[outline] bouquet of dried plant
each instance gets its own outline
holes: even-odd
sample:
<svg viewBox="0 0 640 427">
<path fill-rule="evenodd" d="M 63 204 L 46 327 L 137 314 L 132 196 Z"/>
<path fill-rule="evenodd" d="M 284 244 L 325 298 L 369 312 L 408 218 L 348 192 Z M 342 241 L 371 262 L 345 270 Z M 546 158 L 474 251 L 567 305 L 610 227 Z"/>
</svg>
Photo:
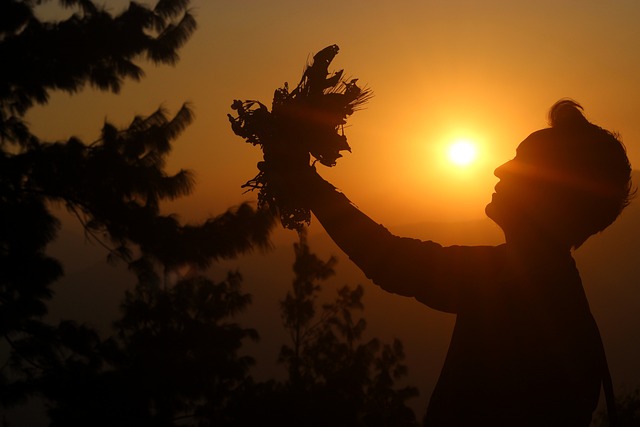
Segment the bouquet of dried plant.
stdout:
<svg viewBox="0 0 640 427">
<path fill-rule="evenodd" d="M 236 116 L 228 115 L 234 133 L 253 145 L 259 145 L 263 153 L 263 160 L 258 163 L 258 174 L 242 186 L 250 190 L 259 190 L 258 206 L 267 208 L 280 217 L 283 226 L 290 229 L 299 230 L 310 222 L 310 211 L 300 196 L 300 188 L 295 189 L 291 181 L 296 179 L 296 173 L 306 173 L 311 163 L 318 162 L 329 167 L 335 166 L 343 151 L 351 151 L 344 130 L 347 118 L 372 96 L 370 90 L 357 86 L 357 79 L 344 79 L 342 70 L 330 74 L 329 66 L 339 50 L 338 45 L 330 45 L 314 55 L 312 63 L 307 65 L 299 84 L 290 92 L 287 83 L 275 91 L 271 111 L 263 103 L 254 100 L 240 101 L 235 99 L 231 108 L 237 112 Z"/>
</svg>

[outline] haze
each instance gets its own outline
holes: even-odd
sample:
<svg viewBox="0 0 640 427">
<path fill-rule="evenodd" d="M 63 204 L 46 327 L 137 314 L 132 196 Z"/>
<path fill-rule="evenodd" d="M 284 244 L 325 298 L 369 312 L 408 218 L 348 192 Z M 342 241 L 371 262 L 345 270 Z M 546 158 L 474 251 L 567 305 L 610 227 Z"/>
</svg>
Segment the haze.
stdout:
<svg viewBox="0 0 640 427">
<path fill-rule="evenodd" d="M 448 227 L 449 236 L 428 232 L 435 227 L 408 225 L 427 223 L 481 221 L 495 183 L 494 168 L 514 156 L 516 145 L 533 131 L 545 127 L 548 108 L 560 98 L 570 97 L 582 104 L 590 121 L 621 134 L 633 166 L 640 162 L 640 100 L 637 80 L 640 73 L 640 33 L 640 2 L 628 0 L 611 3 L 589 0 L 520 2 L 508 1 L 337 1 L 307 2 L 219 1 L 197 0 L 193 2 L 199 29 L 187 44 L 175 68 L 148 66 L 142 82 L 127 82 L 119 96 L 87 90 L 78 95 L 56 94 L 47 106 L 32 109 L 27 118 L 34 134 L 51 141 L 76 135 L 88 142 L 96 139 L 105 119 L 118 125 L 125 125 L 137 114 L 147 115 L 163 104 L 174 113 L 185 100 L 193 104 L 197 118 L 174 148 L 169 169 L 189 168 L 197 174 L 195 194 L 166 207 L 167 211 L 178 212 L 183 220 L 196 222 L 247 200 L 255 201 L 256 193 L 244 193 L 240 186 L 256 174 L 260 151 L 233 134 L 226 116 L 234 99 L 257 99 L 270 106 L 273 91 L 287 82 L 293 87 L 299 80 L 305 64 L 315 52 L 335 42 L 341 49 L 331 69 L 343 69 L 375 94 L 364 110 L 354 113 L 345 129 L 352 150 L 333 168 L 322 168 L 319 172 L 347 194 L 368 215 L 397 232 L 452 244 L 498 243 L 502 237 L 486 223 L 481 234 L 455 235 L 468 228 Z M 597 319 L 605 318 L 602 336 L 620 347 L 609 358 L 620 362 L 614 376 L 640 379 L 639 371 L 630 377 L 638 349 L 624 350 L 625 341 L 634 341 L 638 323 L 637 312 L 637 268 L 612 275 L 603 262 L 637 260 L 638 244 L 631 240 L 621 250 L 619 240 L 638 235 L 637 213 L 616 238 L 597 237 L 585 244 L 585 260 L 590 255 L 585 282 Z M 433 322 L 433 349 L 419 354 L 436 354 L 428 366 L 410 371 L 411 380 L 436 377 L 447 342 L 450 319 L 427 314 L 428 308 L 415 309 L 415 319 L 395 319 L 386 331 L 398 335 L 416 323 Z M 483 155 L 465 173 L 440 160 L 441 147 L 462 134 L 481 145 Z M 274 299 L 283 297 L 282 291 L 251 289 L 258 307 L 273 307 L 272 322 L 279 322 Z M 374 286 L 368 285 L 365 292 L 372 294 L 365 315 L 376 317 L 376 310 L 388 310 Z M 280 229 L 273 238 L 280 250 L 290 251 L 292 233 Z M 319 253 L 334 253 L 338 250 L 318 236 Z M 285 287 L 289 283 L 290 258 L 283 262 Z M 127 1 L 109 1 L 109 9 L 116 11 Z M 412 330 L 404 338 L 419 340 L 420 331 Z M 597 286 L 608 283 L 616 298 Z M 429 392 L 427 383 L 419 400 L 425 403 Z M 313 220 L 311 234 L 323 234 Z M 348 261 L 342 257 L 340 269 L 349 270 Z M 381 328 L 383 318 L 371 323 Z M 408 343 L 407 353 L 418 346 Z M 355 280 L 366 280 L 352 272 Z"/>
<path fill-rule="evenodd" d="M 532 131 L 546 126 L 546 112 L 557 99 L 569 96 L 582 104 L 590 120 L 623 134 L 633 165 L 640 156 L 640 123 L 636 118 L 640 100 L 634 95 L 640 63 L 640 30 L 636 24 L 640 3 L 625 0 L 611 5 L 595 1 L 570 1 L 512 2 L 508 1 L 388 2 L 242 2 L 201 0 L 193 2 L 199 28 L 187 44 L 176 67 L 146 67 L 147 75 L 140 83 L 127 82 L 119 96 L 88 90 L 77 96 L 55 95 L 47 107 L 34 109 L 28 116 L 36 134 L 56 140 L 75 134 L 87 141 L 94 140 L 105 119 L 124 126 L 136 114 L 148 114 L 162 104 L 174 112 L 185 100 L 193 103 L 197 117 L 171 155 L 172 167 L 194 169 L 199 180 L 194 196 L 170 208 L 196 220 L 242 201 L 256 199 L 254 194 L 243 195 L 239 186 L 255 175 L 260 152 L 232 134 L 226 115 L 233 99 L 256 99 L 270 105 L 274 90 L 285 83 L 297 84 L 305 64 L 315 52 L 335 42 L 341 49 L 331 68 L 344 70 L 374 91 L 374 98 L 350 119 L 346 131 L 352 150 L 332 169 L 321 172 L 342 189 L 366 212 L 386 225 L 427 220 L 479 219 L 497 181 L 492 170 L 514 155 L 516 145 Z M 441 145 L 462 134 L 479 141 L 486 150 L 484 160 L 471 174 L 459 174 L 441 163 L 438 152 Z M 110 1 L 108 7 L 115 12 L 127 1 Z"/>
</svg>

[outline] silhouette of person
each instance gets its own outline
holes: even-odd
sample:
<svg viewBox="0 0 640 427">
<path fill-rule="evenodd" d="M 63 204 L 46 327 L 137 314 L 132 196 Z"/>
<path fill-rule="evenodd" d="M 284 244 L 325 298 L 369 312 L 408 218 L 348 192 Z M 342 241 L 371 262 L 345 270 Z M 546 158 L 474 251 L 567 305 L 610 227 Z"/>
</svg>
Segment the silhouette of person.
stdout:
<svg viewBox="0 0 640 427">
<path fill-rule="evenodd" d="M 424 423 L 428 427 L 447 426 L 588 426 L 598 401 L 606 365 L 599 332 L 592 316 L 572 254 L 588 237 L 603 230 L 616 219 L 631 198 L 631 167 L 624 147 L 616 135 L 589 122 L 582 113 L 582 106 L 571 100 L 560 100 L 549 111 L 550 127 L 532 133 L 518 146 L 515 157 L 495 170 L 499 181 L 485 213 L 503 229 L 506 243 L 498 246 L 442 246 L 438 243 L 396 236 L 361 212 L 340 192 L 316 173 L 314 167 L 297 174 L 296 181 L 313 213 L 332 239 L 374 283 L 389 292 L 413 298 L 434 309 L 456 314 L 456 321 L 446 359 L 430 400 Z"/>
</svg>

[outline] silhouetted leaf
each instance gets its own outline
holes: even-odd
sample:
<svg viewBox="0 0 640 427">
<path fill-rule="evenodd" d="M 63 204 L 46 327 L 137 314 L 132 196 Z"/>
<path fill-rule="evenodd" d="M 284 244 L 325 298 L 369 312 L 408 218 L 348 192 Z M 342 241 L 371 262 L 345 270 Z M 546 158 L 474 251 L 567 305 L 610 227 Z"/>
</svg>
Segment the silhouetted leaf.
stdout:
<svg viewBox="0 0 640 427">
<path fill-rule="evenodd" d="M 285 228 L 299 230 L 310 222 L 310 211 L 298 194 L 292 192 L 289 181 L 296 179 L 296 173 L 309 167 L 310 157 L 326 166 L 335 166 L 342 151 L 350 151 L 343 128 L 347 118 L 370 98 L 371 92 L 358 86 L 357 79 L 344 80 L 342 70 L 329 75 L 328 67 L 339 50 L 337 45 L 331 45 L 317 53 L 306 68 L 299 84 L 290 92 L 287 84 L 275 91 L 271 111 L 263 104 L 253 100 L 244 101 L 235 100 L 231 108 L 236 111 L 236 116 L 228 115 L 233 132 L 253 145 L 259 145 L 263 152 L 263 160 L 258 163 L 259 174 L 242 186 L 258 192 L 258 205 L 269 209 L 278 215 Z"/>
</svg>

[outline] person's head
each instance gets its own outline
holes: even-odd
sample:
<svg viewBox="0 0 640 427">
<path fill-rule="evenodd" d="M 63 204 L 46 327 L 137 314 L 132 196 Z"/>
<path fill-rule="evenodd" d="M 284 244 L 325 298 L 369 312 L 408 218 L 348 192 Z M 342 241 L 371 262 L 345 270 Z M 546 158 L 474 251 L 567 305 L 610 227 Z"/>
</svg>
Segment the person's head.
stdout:
<svg viewBox="0 0 640 427">
<path fill-rule="evenodd" d="M 534 235 L 552 240 L 569 248 L 577 248 L 590 236 L 603 230 L 612 223 L 629 203 L 632 194 L 631 167 L 623 144 L 616 135 L 589 122 L 582 113 L 582 106 L 571 100 L 561 100 L 552 106 L 549 113 L 550 127 L 533 133 L 520 144 L 514 158 L 496 169 L 495 174 L 500 180 L 496 186 L 492 201 L 486 206 L 486 212 L 505 232 L 508 239 L 510 235 Z"/>
</svg>

